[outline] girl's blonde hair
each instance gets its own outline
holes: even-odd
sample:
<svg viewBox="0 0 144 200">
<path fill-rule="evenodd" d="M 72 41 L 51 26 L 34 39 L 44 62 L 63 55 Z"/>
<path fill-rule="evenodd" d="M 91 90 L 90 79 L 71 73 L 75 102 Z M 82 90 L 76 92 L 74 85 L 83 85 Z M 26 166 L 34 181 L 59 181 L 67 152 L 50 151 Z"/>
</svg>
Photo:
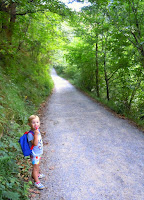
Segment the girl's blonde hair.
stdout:
<svg viewBox="0 0 144 200">
<path fill-rule="evenodd" d="M 32 120 L 36 118 L 38 118 L 39 120 L 40 122 L 40 120 L 38 116 L 36 115 L 31 115 L 28 119 L 28 123 L 31 123 Z"/>
</svg>

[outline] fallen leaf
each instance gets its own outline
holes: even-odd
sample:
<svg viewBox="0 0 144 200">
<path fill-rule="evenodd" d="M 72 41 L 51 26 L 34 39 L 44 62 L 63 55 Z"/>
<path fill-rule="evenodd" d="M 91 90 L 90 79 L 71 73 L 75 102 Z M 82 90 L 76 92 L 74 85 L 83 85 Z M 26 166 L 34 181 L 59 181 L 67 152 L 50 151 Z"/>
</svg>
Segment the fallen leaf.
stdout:
<svg viewBox="0 0 144 200">
<path fill-rule="evenodd" d="M 38 190 L 33 189 L 29 189 L 30 194 L 31 193 L 40 194 L 40 191 Z"/>
<path fill-rule="evenodd" d="M 54 170 L 55 168 L 56 167 L 53 166 L 49 167 L 49 170 Z"/>
<path fill-rule="evenodd" d="M 46 133 L 47 132 L 41 131 L 41 134 L 45 135 Z"/>
<path fill-rule="evenodd" d="M 29 192 L 33 193 L 35 190 L 33 189 L 29 189 Z"/>
<path fill-rule="evenodd" d="M 40 191 L 34 191 L 35 194 L 40 194 Z"/>
<path fill-rule="evenodd" d="M 31 195 L 32 199 L 33 198 L 37 196 L 34 194 Z"/>
<path fill-rule="evenodd" d="M 50 143 L 46 142 L 43 142 L 43 145 L 48 145 Z"/>
</svg>

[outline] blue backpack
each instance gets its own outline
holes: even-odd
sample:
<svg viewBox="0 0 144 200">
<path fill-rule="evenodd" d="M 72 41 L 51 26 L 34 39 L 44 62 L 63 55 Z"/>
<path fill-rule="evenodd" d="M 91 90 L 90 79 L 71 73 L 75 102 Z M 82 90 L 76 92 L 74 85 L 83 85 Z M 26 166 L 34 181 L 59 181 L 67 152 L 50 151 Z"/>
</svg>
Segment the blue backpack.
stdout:
<svg viewBox="0 0 144 200">
<path fill-rule="evenodd" d="M 28 142 L 27 135 L 29 132 L 33 135 L 34 137 L 34 133 L 32 131 L 28 131 L 28 132 L 25 132 L 23 136 L 20 137 L 19 142 L 24 156 L 30 156 L 32 152 L 32 150 L 34 147 L 34 145 L 31 146 L 31 149 Z"/>
</svg>

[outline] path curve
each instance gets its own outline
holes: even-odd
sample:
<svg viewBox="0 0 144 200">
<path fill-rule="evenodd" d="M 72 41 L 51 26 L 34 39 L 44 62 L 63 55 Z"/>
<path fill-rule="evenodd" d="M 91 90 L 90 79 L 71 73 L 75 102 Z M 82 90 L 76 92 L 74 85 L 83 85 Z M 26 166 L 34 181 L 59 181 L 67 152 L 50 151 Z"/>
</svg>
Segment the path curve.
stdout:
<svg viewBox="0 0 144 200">
<path fill-rule="evenodd" d="M 43 127 L 46 131 L 46 135 L 43 139 L 45 144 L 44 147 L 44 155 L 45 157 L 41 165 L 42 170 L 47 176 L 42 182 L 46 185 L 46 189 L 42 191 L 38 199 L 45 200 L 144 200 L 144 134 L 136 128 L 129 124 L 127 120 L 117 118 L 116 116 L 80 92 L 67 81 L 59 77 L 53 69 L 52 76 L 55 84 L 55 88 L 53 93 L 49 100 L 48 104 L 45 109 L 45 113 L 42 119 Z"/>
</svg>

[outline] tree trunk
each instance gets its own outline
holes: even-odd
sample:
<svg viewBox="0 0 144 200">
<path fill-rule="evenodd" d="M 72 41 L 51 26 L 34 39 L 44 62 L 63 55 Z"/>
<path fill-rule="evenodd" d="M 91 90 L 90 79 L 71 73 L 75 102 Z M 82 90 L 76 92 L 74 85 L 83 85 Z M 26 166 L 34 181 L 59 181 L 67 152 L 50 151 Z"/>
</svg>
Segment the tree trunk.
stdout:
<svg viewBox="0 0 144 200">
<path fill-rule="evenodd" d="M 106 84 L 107 98 L 108 102 L 110 100 L 109 95 L 109 80 L 107 75 L 106 66 L 106 53 L 105 51 L 104 58 L 104 66 L 105 80 Z"/>
<path fill-rule="evenodd" d="M 130 100 L 128 104 L 128 111 L 130 111 L 132 102 L 136 93 L 136 92 L 139 87 L 141 83 L 141 80 L 139 80 L 138 79 L 137 84 L 133 90 L 131 96 Z"/>
<path fill-rule="evenodd" d="M 141 62 L 143 69 L 144 67 L 144 50 L 142 45 L 141 48 L 141 52 L 140 50 L 141 54 Z"/>
<path fill-rule="evenodd" d="M 2 26 L 3 33 L 4 33 L 6 38 L 11 45 L 13 31 L 16 18 L 16 3 L 12 2 L 12 0 L 11 0 L 9 5 L 8 5 L 4 2 L 0 2 L 0 9 L 2 12 L 3 13 Z"/>
<path fill-rule="evenodd" d="M 106 35 L 105 42 L 105 52 L 104 49 L 103 40 L 102 42 L 102 51 L 104 51 L 104 69 L 105 79 L 106 85 L 107 97 L 108 102 L 110 100 L 109 95 L 109 81 L 106 68 L 106 49 L 107 41 L 107 37 Z M 103 37 L 101 38 L 103 39 Z"/>
<path fill-rule="evenodd" d="M 99 90 L 99 70 L 98 57 L 98 37 L 97 35 L 96 48 L 96 68 L 95 72 L 96 80 L 96 87 L 97 97 L 100 97 Z"/>
<path fill-rule="evenodd" d="M 7 38 L 11 45 L 12 39 L 13 31 L 16 18 L 16 3 L 12 2 L 12 0 L 11 0 L 9 8 L 10 18 L 9 26 L 7 32 Z"/>
</svg>

